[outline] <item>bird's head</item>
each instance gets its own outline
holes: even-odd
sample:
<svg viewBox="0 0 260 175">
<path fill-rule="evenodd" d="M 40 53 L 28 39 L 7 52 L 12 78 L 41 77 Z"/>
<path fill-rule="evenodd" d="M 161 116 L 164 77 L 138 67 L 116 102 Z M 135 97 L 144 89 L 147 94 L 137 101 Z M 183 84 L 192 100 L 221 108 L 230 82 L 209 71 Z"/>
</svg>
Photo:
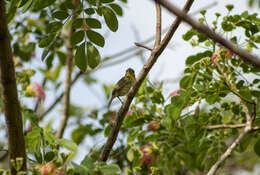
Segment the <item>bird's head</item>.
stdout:
<svg viewBox="0 0 260 175">
<path fill-rule="evenodd" d="M 126 71 L 126 76 L 130 77 L 134 79 L 135 79 L 135 73 L 133 69 L 132 68 L 128 68 Z"/>
</svg>

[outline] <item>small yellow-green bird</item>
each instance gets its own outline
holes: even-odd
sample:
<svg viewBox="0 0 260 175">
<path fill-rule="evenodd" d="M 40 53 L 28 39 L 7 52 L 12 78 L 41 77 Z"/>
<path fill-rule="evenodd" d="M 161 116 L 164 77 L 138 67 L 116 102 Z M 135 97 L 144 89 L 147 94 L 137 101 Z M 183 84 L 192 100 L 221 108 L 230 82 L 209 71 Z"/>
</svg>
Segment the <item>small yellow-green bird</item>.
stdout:
<svg viewBox="0 0 260 175">
<path fill-rule="evenodd" d="M 132 68 L 128 68 L 126 71 L 125 76 L 120 79 L 116 84 L 112 92 L 112 96 L 108 104 L 108 108 L 109 108 L 111 104 L 113 99 L 116 97 L 118 97 L 121 102 L 122 102 L 119 97 L 119 96 L 123 96 L 126 95 L 135 81 L 135 73 L 133 69 Z"/>
</svg>

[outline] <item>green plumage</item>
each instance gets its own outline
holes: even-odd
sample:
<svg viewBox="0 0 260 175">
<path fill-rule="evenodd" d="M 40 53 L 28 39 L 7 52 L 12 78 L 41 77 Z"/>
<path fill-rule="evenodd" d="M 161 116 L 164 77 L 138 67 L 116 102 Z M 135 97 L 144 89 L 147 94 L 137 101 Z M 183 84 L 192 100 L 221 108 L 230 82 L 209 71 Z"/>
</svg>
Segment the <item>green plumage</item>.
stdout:
<svg viewBox="0 0 260 175">
<path fill-rule="evenodd" d="M 112 96 L 108 104 L 108 106 L 109 108 L 111 104 L 113 99 L 117 97 L 126 95 L 135 81 L 135 74 L 133 69 L 129 68 L 130 69 L 127 69 L 125 76 L 120 79 L 116 84 L 112 92 Z"/>
</svg>

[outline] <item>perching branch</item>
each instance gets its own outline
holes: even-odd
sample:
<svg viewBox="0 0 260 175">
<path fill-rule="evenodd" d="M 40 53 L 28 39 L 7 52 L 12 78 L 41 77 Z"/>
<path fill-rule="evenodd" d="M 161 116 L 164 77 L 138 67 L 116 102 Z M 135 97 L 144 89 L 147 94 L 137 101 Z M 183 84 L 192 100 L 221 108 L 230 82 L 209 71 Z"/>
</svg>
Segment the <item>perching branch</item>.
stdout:
<svg viewBox="0 0 260 175">
<path fill-rule="evenodd" d="M 205 128 L 210 130 L 213 129 L 226 129 L 224 128 L 231 129 L 241 128 L 245 127 L 245 124 L 235 124 L 231 125 L 227 124 L 219 124 L 221 125 L 216 125 L 206 126 Z"/>
<path fill-rule="evenodd" d="M 22 159 L 22 163 L 20 171 L 26 171 L 26 154 L 24 137 L 23 132 L 23 126 L 21 110 L 20 105 L 18 98 L 17 87 L 15 75 L 15 71 L 11 46 L 8 29 L 6 11 L 5 6 L 6 8 L 5 0 L 0 0 L 0 19 L 1 23 L 0 28 L 0 75 L 2 95 L 2 99 L 4 106 L 4 110 L 6 125 L 8 136 L 8 145 L 9 159 L 10 157 L 9 164 L 10 169 L 12 175 L 16 175 L 17 171 L 11 162 L 11 160 L 16 161 L 17 158 Z"/>
<path fill-rule="evenodd" d="M 181 22 L 181 18 L 177 18 L 171 26 L 168 32 L 159 46 L 154 48 L 149 58 L 138 75 L 135 83 L 134 83 L 126 97 L 124 102 L 118 112 L 116 118 L 115 122 L 112 128 L 111 129 L 109 136 L 101 154 L 99 158 L 99 161 L 106 161 L 108 158 L 110 152 L 116 140 L 121 126 L 125 116 L 134 97 L 145 78 L 160 55 L 166 47 Z M 194 0 L 188 0 L 185 5 L 184 10 L 186 12 L 189 10 Z"/>
<path fill-rule="evenodd" d="M 64 112 L 62 120 L 59 128 L 56 134 L 56 135 L 58 138 L 62 138 L 64 133 L 65 128 L 66 128 L 70 113 L 70 98 L 71 82 L 71 78 L 73 63 L 73 48 L 69 40 L 70 39 L 67 39 L 65 43 L 66 43 L 67 52 L 66 65 L 66 73 L 65 82 L 64 101 Z M 73 30 L 71 26 L 68 34 L 68 38 L 71 38 L 71 37 L 74 32 L 74 28 Z M 73 4 L 77 7 L 79 6 L 80 2 L 79 0 L 72 0 Z M 77 18 L 77 14 L 75 9 L 73 12 L 72 21 L 73 21 Z"/>
<path fill-rule="evenodd" d="M 260 59 L 257 57 L 251 54 L 247 51 L 241 48 L 227 40 L 217 34 L 205 25 L 197 22 L 191 18 L 191 17 L 180 10 L 166 0 L 154 0 L 152 1 L 156 1 L 159 3 L 169 11 L 177 16 L 184 21 L 190 25 L 195 29 L 200 32 L 206 35 L 206 36 L 219 43 L 230 50 L 234 53 L 241 57 L 243 60 L 257 67 L 260 67 Z"/>
</svg>

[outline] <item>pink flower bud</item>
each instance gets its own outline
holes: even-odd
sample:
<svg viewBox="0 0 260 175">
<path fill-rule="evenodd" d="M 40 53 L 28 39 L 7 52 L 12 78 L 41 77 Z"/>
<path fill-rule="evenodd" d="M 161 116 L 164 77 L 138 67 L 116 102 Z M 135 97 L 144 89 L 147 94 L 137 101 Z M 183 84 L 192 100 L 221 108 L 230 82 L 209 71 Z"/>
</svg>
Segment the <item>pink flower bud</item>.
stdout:
<svg viewBox="0 0 260 175">
<path fill-rule="evenodd" d="M 227 58 L 231 58 L 234 54 L 231 50 L 228 50 L 226 55 L 224 56 Z"/>
<path fill-rule="evenodd" d="M 178 94 L 178 91 L 181 90 L 185 90 L 183 88 L 179 88 L 179 89 L 174 91 L 169 95 L 172 97 L 176 96 L 180 96 L 180 94 Z"/>
<path fill-rule="evenodd" d="M 39 98 L 40 100 L 44 100 L 46 96 L 44 91 L 40 84 L 39 84 L 35 82 L 36 83 L 32 83 L 27 87 L 26 92 L 29 96 L 31 96 Z"/>
<path fill-rule="evenodd" d="M 142 151 L 143 155 L 141 162 L 141 164 L 145 166 L 145 165 L 149 166 L 151 165 L 153 160 L 152 151 L 151 145 L 147 144 L 148 145 L 145 145 L 141 151 Z"/>
<path fill-rule="evenodd" d="M 211 57 L 211 61 L 214 65 L 215 63 L 215 61 L 217 57 L 217 54 L 215 52 Z"/>
</svg>

